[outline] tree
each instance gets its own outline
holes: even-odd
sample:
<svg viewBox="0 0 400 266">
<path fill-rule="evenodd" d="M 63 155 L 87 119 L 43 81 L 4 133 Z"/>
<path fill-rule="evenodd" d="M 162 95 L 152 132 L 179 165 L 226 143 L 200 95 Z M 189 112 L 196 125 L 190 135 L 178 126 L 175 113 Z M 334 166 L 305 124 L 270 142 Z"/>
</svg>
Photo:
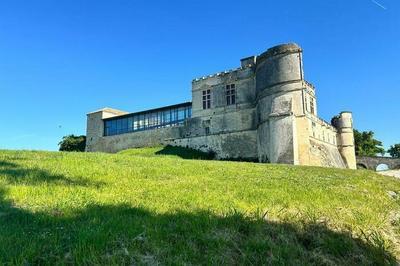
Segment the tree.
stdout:
<svg viewBox="0 0 400 266">
<path fill-rule="evenodd" d="M 76 136 L 72 134 L 73 135 L 68 135 L 63 137 L 61 142 L 59 142 L 59 150 L 62 151 L 72 151 L 83 152 L 85 151 L 86 141 L 86 136 L 82 135 L 80 136 Z"/>
<path fill-rule="evenodd" d="M 355 151 L 357 156 L 375 156 L 378 154 L 384 154 L 385 150 L 382 146 L 382 142 L 378 140 L 374 139 L 374 132 L 372 131 L 367 131 L 359 132 L 359 131 L 355 129 L 354 131 L 355 147 Z"/>
<path fill-rule="evenodd" d="M 400 144 L 395 144 L 389 147 L 391 148 L 388 149 L 388 153 L 394 158 L 400 158 Z"/>
</svg>

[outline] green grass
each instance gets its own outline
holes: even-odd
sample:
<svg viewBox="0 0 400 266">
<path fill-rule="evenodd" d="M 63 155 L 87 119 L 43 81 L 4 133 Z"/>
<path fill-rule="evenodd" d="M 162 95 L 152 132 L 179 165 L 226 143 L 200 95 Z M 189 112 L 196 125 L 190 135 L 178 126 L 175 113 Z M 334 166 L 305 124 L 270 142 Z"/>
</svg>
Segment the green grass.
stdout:
<svg viewBox="0 0 400 266">
<path fill-rule="evenodd" d="M 179 264 L 231 264 L 332 265 L 373 265 L 394 264 L 400 257 L 400 199 L 387 193 L 400 193 L 400 181 L 363 170 L 358 171 L 281 165 L 182 159 L 199 157 L 190 155 L 192 151 L 166 151 L 163 147 L 125 151 L 119 154 L 12 151 L 0 151 L 0 264 Z"/>
</svg>

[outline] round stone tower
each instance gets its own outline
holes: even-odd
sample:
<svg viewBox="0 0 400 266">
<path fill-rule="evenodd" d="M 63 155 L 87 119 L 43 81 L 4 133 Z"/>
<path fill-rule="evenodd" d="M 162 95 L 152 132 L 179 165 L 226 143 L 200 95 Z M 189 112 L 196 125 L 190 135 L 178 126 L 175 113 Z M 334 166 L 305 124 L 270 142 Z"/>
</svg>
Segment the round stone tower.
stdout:
<svg viewBox="0 0 400 266">
<path fill-rule="evenodd" d="M 298 157 L 295 118 L 296 113 L 300 112 L 299 108 L 302 104 L 301 90 L 303 78 L 302 49 L 296 44 L 284 44 L 271 48 L 264 53 L 257 57 L 256 66 L 256 82 L 257 104 L 258 128 L 258 154 L 260 162 L 298 164 Z"/>
<path fill-rule="evenodd" d="M 303 79 L 302 54 L 302 49 L 296 44 L 292 43 L 290 44 L 285 44 L 273 47 L 269 49 L 264 53 L 257 57 L 256 74 L 256 88 L 258 93 L 265 89 L 276 85 L 295 81 L 299 81 Z"/>
<path fill-rule="evenodd" d="M 352 112 L 341 112 L 340 115 L 334 118 L 334 125 L 338 131 L 338 145 L 339 151 L 348 168 L 352 169 L 356 169 L 356 162 L 355 149 L 354 138 L 353 125 Z"/>
</svg>

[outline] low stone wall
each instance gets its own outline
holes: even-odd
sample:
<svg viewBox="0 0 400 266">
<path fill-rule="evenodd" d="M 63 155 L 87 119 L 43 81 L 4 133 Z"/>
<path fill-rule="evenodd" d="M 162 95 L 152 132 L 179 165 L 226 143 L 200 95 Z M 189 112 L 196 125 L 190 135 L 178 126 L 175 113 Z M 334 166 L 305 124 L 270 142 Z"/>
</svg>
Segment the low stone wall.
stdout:
<svg viewBox="0 0 400 266">
<path fill-rule="evenodd" d="M 102 152 L 106 152 L 113 153 L 123 150 L 131 148 L 135 148 L 146 147 L 169 144 L 172 139 L 180 138 L 183 127 L 176 126 L 178 127 L 172 127 L 149 130 L 136 132 L 104 137 L 99 138 L 94 144 L 93 142 L 89 151 L 94 152 L 98 151 Z"/>
<path fill-rule="evenodd" d="M 96 151 L 103 152 L 114 153 L 125 149 L 147 147 L 162 145 L 171 145 L 191 148 L 205 152 L 214 152 L 216 155 L 216 159 L 233 159 L 258 160 L 257 147 L 257 135 L 255 130 L 228 133 L 214 134 L 199 136 L 193 136 L 189 138 L 183 138 L 185 130 L 185 126 L 172 127 L 156 129 L 99 138 L 95 143 L 92 143 L 90 151 L 95 153 Z"/>
<path fill-rule="evenodd" d="M 258 160 L 257 145 L 257 134 L 255 130 L 251 130 L 249 131 L 236 132 L 230 133 L 216 134 L 210 135 L 176 139 L 169 142 L 170 145 L 177 146 L 186 147 L 198 150 L 205 152 L 216 152 L 216 159 L 231 159 Z"/>
</svg>

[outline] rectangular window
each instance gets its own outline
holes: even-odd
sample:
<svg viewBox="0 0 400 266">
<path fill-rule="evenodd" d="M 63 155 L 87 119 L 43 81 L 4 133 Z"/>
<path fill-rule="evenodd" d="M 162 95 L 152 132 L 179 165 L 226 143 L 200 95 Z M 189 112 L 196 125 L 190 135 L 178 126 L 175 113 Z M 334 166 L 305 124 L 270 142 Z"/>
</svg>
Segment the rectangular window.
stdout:
<svg viewBox="0 0 400 266">
<path fill-rule="evenodd" d="M 202 93 L 202 97 L 203 109 L 210 109 L 211 107 L 211 90 L 209 89 L 205 90 L 203 90 Z"/>
<path fill-rule="evenodd" d="M 310 112 L 313 114 L 315 114 L 314 100 L 312 97 L 310 100 Z"/>
<path fill-rule="evenodd" d="M 128 120 L 128 132 L 133 131 L 134 125 L 134 117 L 129 117 Z"/>
<path fill-rule="evenodd" d="M 316 125 L 313 121 L 312 124 L 313 137 L 316 137 L 315 131 L 316 129 Z"/>
<path fill-rule="evenodd" d="M 228 105 L 232 105 L 236 104 L 236 95 L 235 84 L 229 84 L 231 85 L 226 85 L 226 104 Z"/>
<path fill-rule="evenodd" d="M 133 123 L 133 131 L 135 131 L 139 129 L 139 120 L 138 122 L 139 117 L 138 116 L 134 116 L 133 118 L 134 122 Z"/>
<path fill-rule="evenodd" d="M 171 110 L 166 110 L 168 111 L 164 111 L 164 124 L 166 124 L 170 123 L 171 119 Z"/>
<path fill-rule="evenodd" d="M 185 119 L 185 112 L 184 108 L 179 108 L 178 113 L 178 119 L 176 120 L 180 121 Z"/>
<path fill-rule="evenodd" d="M 308 98 L 307 94 L 304 98 L 305 106 L 307 112 L 309 112 L 308 100 L 307 102 Z"/>
<path fill-rule="evenodd" d="M 120 120 L 117 120 L 116 129 L 117 134 L 121 134 L 122 132 L 122 119 L 118 119 Z"/>
<path fill-rule="evenodd" d="M 143 130 L 144 128 L 144 120 L 145 118 L 143 114 L 139 116 L 138 127 L 138 129 Z"/>
<path fill-rule="evenodd" d="M 149 125 L 149 115 L 148 114 L 144 114 L 144 129 L 147 129 Z"/>
<path fill-rule="evenodd" d="M 172 120 L 173 122 L 178 120 L 178 113 L 177 109 L 173 109 L 172 112 Z"/>
</svg>

